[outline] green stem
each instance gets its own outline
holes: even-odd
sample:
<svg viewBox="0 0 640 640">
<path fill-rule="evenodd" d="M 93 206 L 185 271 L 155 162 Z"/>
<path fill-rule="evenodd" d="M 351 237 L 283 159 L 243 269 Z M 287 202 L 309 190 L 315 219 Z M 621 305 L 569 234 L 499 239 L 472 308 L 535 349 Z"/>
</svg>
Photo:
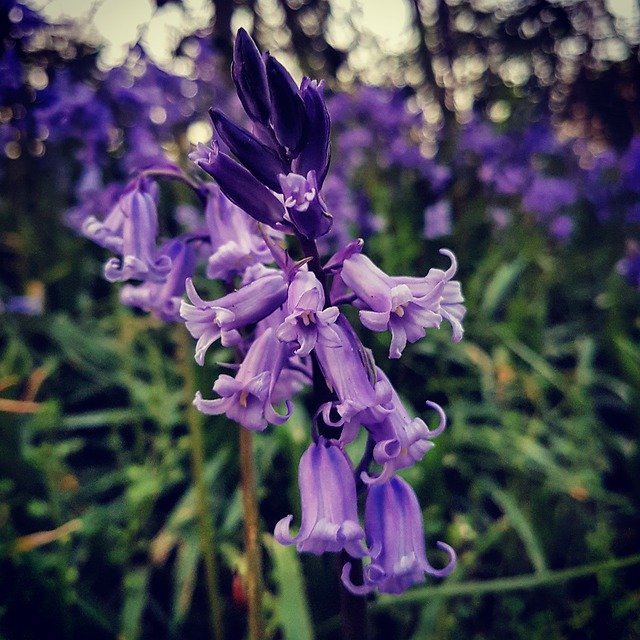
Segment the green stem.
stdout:
<svg viewBox="0 0 640 640">
<path fill-rule="evenodd" d="M 378 602 L 372 608 L 377 610 L 396 605 L 424 602 L 426 600 L 438 597 L 474 596 L 489 593 L 531 589 L 558 584 L 582 577 L 606 571 L 613 571 L 640 563 L 640 553 L 631 556 L 554 571 L 544 571 L 533 574 L 495 579 L 484 581 L 475 581 L 463 583 L 449 583 L 435 587 L 424 587 L 396 596 L 382 596 Z"/>
<path fill-rule="evenodd" d="M 195 382 L 191 363 L 188 336 L 185 328 L 181 325 L 178 335 L 179 358 L 183 365 L 183 373 L 188 405 L 186 418 L 189 430 L 191 445 L 191 459 L 192 473 L 196 496 L 196 511 L 198 526 L 200 548 L 204 563 L 206 587 L 208 596 L 213 640 L 220 640 L 224 639 L 222 608 L 223 599 L 219 591 L 219 572 L 217 560 L 215 553 L 216 544 L 212 512 L 204 476 L 205 450 L 202 423 L 202 416 L 192 404 Z"/>
<path fill-rule="evenodd" d="M 248 620 L 249 640 L 262 640 L 264 633 L 264 626 L 262 616 L 263 587 L 262 582 L 262 564 L 260 543 L 259 518 L 257 502 L 255 471 L 255 464 L 252 445 L 252 433 L 241 426 L 239 430 L 240 462 L 243 507 L 244 511 L 245 552 L 247 560 L 246 585 L 248 613 Z"/>
</svg>

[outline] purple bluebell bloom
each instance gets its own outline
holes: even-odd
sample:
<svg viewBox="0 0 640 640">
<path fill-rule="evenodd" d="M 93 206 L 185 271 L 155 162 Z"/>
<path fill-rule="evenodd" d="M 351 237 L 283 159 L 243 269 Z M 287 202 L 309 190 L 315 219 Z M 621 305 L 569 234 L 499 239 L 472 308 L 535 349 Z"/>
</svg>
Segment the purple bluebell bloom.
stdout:
<svg viewBox="0 0 640 640">
<path fill-rule="evenodd" d="M 364 544 L 365 533 L 358 521 L 356 491 L 353 467 L 338 442 L 320 437 L 316 443 L 311 444 L 301 457 L 298 476 L 302 508 L 302 523 L 297 536 L 290 535 L 290 527 L 293 516 L 289 515 L 278 522 L 275 528 L 274 535 L 277 541 L 286 545 L 295 544 L 298 551 L 319 555 L 326 552 L 336 552 L 344 549 L 354 558 L 366 556 Z"/>
<path fill-rule="evenodd" d="M 374 477 L 363 471 L 361 478 L 367 484 L 379 484 L 386 481 L 399 469 L 408 467 L 421 460 L 433 446 L 432 440 L 443 432 L 446 426 L 446 417 L 441 407 L 435 403 L 428 401 L 427 405 L 438 413 L 439 425 L 431 431 L 420 417 L 411 418 L 395 390 L 382 370 L 377 368 L 377 379 L 386 382 L 391 390 L 391 400 L 394 409 L 383 416 L 382 420 L 369 420 L 366 414 L 362 414 L 362 423 L 376 443 L 373 452 L 373 459 L 383 467 L 381 473 Z M 344 428 L 341 440 L 353 439 L 356 435 L 351 428 Z"/>
<path fill-rule="evenodd" d="M 450 281 L 456 270 L 455 258 L 451 252 L 442 250 L 452 261 L 452 267 L 446 272 L 432 268 L 425 278 L 392 277 L 383 272 L 368 258 L 361 254 L 357 254 L 344 261 L 340 277 L 353 292 L 357 298 L 356 303 L 360 309 L 360 319 L 364 326 L 374 331 L 391 331 L 392 336 L 389 353 L 389 358 L 399 358 L 408 342 L 415 342 L 425 336 L 426 328 L 438 328 L 444 317 L 452 318 L 453 334 L 454 340 L 458 341 L 462 334 L 462 327 L 456 315 L 464 314 L 464 309 L 453 309 L 453 314 L 442 310 L 448 304 L 461 304 L 462 300 L 459 290 L 459 283 Z"/>
<path fill-rule="evenodd" d="M 210 148 L 200 143 L 194 151 L 188 157 L 216 180 L 224 194 L 235 204 L 256 220 L 272 227 L 277 228 L 283 220 L 285 212 L 284 206 L 276 196 L 244 167 L 227 155 L 219 151 L 218 143 L 213 141 Z"/>
<path fill-rule="evenodd" d="M 158 221 L 156 205 L 153 196 L 144 180 L 136 181 L 135 186 L 121 197 L 118 203 L 119 212 L 114 213 L 114 216 L 120 216 L 118 222 L 114 221 L 116 229 L 120 226 L 122 244 L 119 252 L 122 258 L 111 258 L 104 266 L 104 277 L 111 282 L 122 281 L 133 279 L 156 283 L 164 282 L 171 268 L 171 259 L 167 254 L 159 255 L 156 245 L 156 239 L 158 232 Z M 111 214 L 103 225 L 103 230 L 107 228 L 107 222 L 111 220 Z"/>
<path fill-rule="evenodd" d="M 217 185 L 209 183 L 207 191 L 207 202 L 205 210 L 205 216 L 211 244 L 211 252 L 209 256 L 206 273 L 208 278 L 230 281 L 237 275 L 242 274 L 246 268 L 259 263 L 272 262 L 272 256 L 265 242 L 259 235 L 256 222 L 224 196 Z"/>
<path fill-rule="evenodd" d="M 160 255 L 167 255 L 171 261 L 171 268 L 164 283 L 146 282 L 138 286 L 126 285 L 120 290 L 120 299 L 123 304 L 136 307 L 152 313 L 160 319 L 166 322 L 180 321 L 180 314 L 181 298 L 185 291 L 185 279 L 193 275 L 196 263 L 196 253 L 193 242 L 190 242 L 188 237 L 178 237 L 167 242 L 160 250 Z"/>
<path fill-rule="evenodd" d="M 392 409 L 390 390 L 385 382 L 376 380 L 375 367 L 372 356 L 365 349 L 346 318 L 341 314 L 332 326 L 340 341 L 340 347 L 318 342 L 314 348 L 328 388 L 337 395 L 337 401 L 323 405 L 323 416 L 326 423 L 335 426 L 340 426 L 354 420 L 364 412 L 373 420 L 376 415 L 380 420 L 383 415 Z M 337 421 L 330 421 L 330 411 L 333 407 L 341 418 Z"/>
<path fill-rule="evenodd" d="M 522 203 L 524 208 L 529 211 L 536 213 L 544 219 L 558 212 L 560 208 L 573 204 L 577 198 L 577 190 L 575 185 L 568 179 L 540 175 L 536 175 L 531 182 L 523 197 Z"/>
<path fill-rule="evenodd" d="M 315 275 L 311 271 L 298 270 L 288 288 L 287 309 L 288 314 L 276 331 L 277 337 L 284 342 L 293 342 L 298 344 L 295 354 L 301 357 L 309 355 L 318 341 L 330 346 L 341 346 L 340 338 L 332 327 L 339 314 L 338 308 L 334 306 L 325 309 L 325 296 L 322 286 Z"/>
<path fill-rule="evenodd" d="M 238 329 L 258 322 L 284 303 L 287 297 L 287 280 L 281 272 L 270 269 L 267 274 L 243 287 L 216 300 L 206 301 L 199 296 L 190 278 L 186 282 L 186 291 L 192 305 L 182 300 L 180 314 L 192 336 L 197 339 L 195 359 L 202 366 L 207 348 L 220 337 L 223 346 L 234 346 L 242 340 Z"/>
<path fill-rule="evenodd" d="M 315 170 L 310 170 L 306 177 L 293 173 L 278 176 L 284 198 L 284 204 L 287 209 L 287 217 L 301 234 L 308 238 L 317 238 L 327 233 L 332 226 L 332 216 L 327 212 L 325 203 L 320 197 Z"/>
<path fill-rule="evenodd" d="M 452 572 L 456 564 L 456 553 L 450 546 L 442 542 L 437 542 L 437 547 L 448 554 L 449 560 L 443 569 L 435 569 L 426 558 L 422 513 L 416 496 L 409 484 L 397 475 L 385 483 L 369 486 L 365 509 L 365 527 L 367 543 L 371 553 L 371 563 L 364 568 L 364 584 L 355 586 L 350 579 L 351 563 L 345 563 L 342 573 L 342 581 L 346 588 L 356 595 L 365 595 L 376 589 L 384 593 L 398 594 L 404 591 L 415 584 L 423 582 L 426 574 L 438 577 L 445 577 Z"/>
<path fill-rule="evenodd" d="M 447 200 L 441 200 L 425 208 L 424 213 L 424 236 L 428 239 L 434 239 L 452 234 L 452 216 L 451 203 Z"/>
<path fill-rule="evenodd" d="M 261 431 L 265 429 L 268 423 L 275 424 L 282 424 L 289 418 L 292 408 L 290 402 L 286 400 L 287 412 L 282 416 L 273 409 L 273 391 L 286 359 L 286 347 L 275 337 L 273 329 L 269 328 L 260 335 L 252 344 L 244 358 L 234 378 L 226 374 L 221 374 L 213 385 L 213 390 L 222 397 L 206 401 L 198 390 L 193 403 L 197 409 L 207 415 L 225 415 L 250 430 Z"/>
</svg>

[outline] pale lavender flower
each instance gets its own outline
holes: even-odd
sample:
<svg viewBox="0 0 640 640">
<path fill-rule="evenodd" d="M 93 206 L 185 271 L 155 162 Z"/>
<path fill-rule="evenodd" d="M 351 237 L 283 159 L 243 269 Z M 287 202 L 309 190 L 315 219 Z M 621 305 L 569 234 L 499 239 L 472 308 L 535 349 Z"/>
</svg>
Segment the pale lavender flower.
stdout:
<svg viewBox="0 0 640 640">
<path fill-rule="evenodd" d="M 118 205 L 121 215 L 121 225 L 122 243 L 120 251 L 121 257 L 108 260 L 104 267 L 105 278 L 111 282 L 122 281 L 134 279 L 157 283 L 164 282 L 171 268 L 171 258 L 167 255 L 159 255 L 156 244 L 156 239 L 158 232 L 158 221 L 156 204 L 150 191 L 143 180 L 139 180 L 134 187 L 120 198 Z"/>
<path fill-rule="evenodd" d="M 265 429 L 268 423 L 275 424 L 282 424 L 289 418 L 292 409 L 290 402 L 286 400 L 287 412 L 282 416 L 273 409 L 274 398 L 274 388 L 286 361 L 286 347 L 275 337 L 273 329 L 269 328 L 260 335 L 251 345 L 234 378 L 226 374 L 221 374 L 213 385 L 213 390 L 222 397 L 206 401 L 198 390 L 193 403 L 200 412 L 209 415 L 225 415 L 250 430 L 261 431 Z"/>
<path fill-rule="evenodd" d="M 382 420 L 370 422 L 365 414 L 362 419 L 362 423 L 376 443 L 373 452 L 374 460 L 383 467 L 381 472 L 378 476 L 372 477 L 366 472 L 362 473 L 361 478 L 367 484 L 380 484 L 386 481 L 394 474 L 396 470 L 408 467 L 421 460 L 428 451 L 434 446 L 432 440 L 443 432 L 446 426 L 446 417 L 442 409 L 438 404 L 428 401 L 427 405 L 438 413 L 439 423 L 435 429 L 430 430 L 421 418 L 411 418 L 395 390 L 382 370 L 377 368 L 377 379 L 386 381 L 391 391 L 393 410 L 383 416 Z M 351 437 L 349 430 L 345 429 L 342 438 Z"/>
<path fill-rule="evenodd" d="M 325 297 L 322 286 L 315 275 L 309 271 L 299 270 L 289 285 L 287 303 L 287 316 L 277 329 L 276 334 L 281 341 L 299 344 L 295 354 L 301 357 L 309 355 L 318 341 L 330 346 L 340 346 L 340 338 L 332 326 L 335 322 L 339 314 L 338 308 L 334 306 L 324 309 Z"/>
<path fill-rule="evenodd" d="M 224 196 L 217 185 L 209 184 L 207 192 L 207 202 L 205 212 L 205 216 L 211 244 L 211 252 L 209 256 L 206 273 L 208 278 L 229 281 L 235 276 L 243 273 L 246 268 L 258 263 L 268 262 L 272 261 L 272 255 L 263 239 L 258 233 L 257 224 L 235 205 Z"/>
<path fill-rule="evenodd" d="M 193 244 L 188 237 L 182 238 L 178 237 L 169 241 L 160 249 L 160 255 L 167 255 L 171 261 L 171 268 L 164 283 L 146 282 L 138 286 L 126 285 L 120 290 L 120 299 L 123 304 L 139 308 L 152 313 L 160 319 L 166 322 L 180 321 L 180 314 L 181 298 L 185 291 L 185 279 L 193 275 L 196 263 L 196 252 Z"/>
<path fill-rule="evenodd" d="M 275 528 L 274 535 L 277 541 L 284 545 L 295 544 L 298 551 L 319 555 L 326 552 L 336 552 L 344 549 L 353 557 L 364 557 L 366 553 L 364 545 L 365 534 L 358 520 L 355 482 L 351 463 L 339 444 L 334 440 L 327 440 L 320 436 L 317 442 L 310 445 L 301 458 L 298 475 L 302 509 L 302 523 L 297 536 L 290 535 L 290 527 L 293 516 L 289 515 L 278 522 Z"/>
<path fill-rule="evenodd" d="M 389 353 L 389 358 L 399 358 L 408 341 L 415 342 L 425 336 L 426 328 L 438 328 L 444 317 L 451 322 L 453 329 L 453 339 L 458 342 L 462 335 L 462 326 L 460 321 L 464 314 L 459 282 L 450 280 L 455 273 L 457 264 L 452 253 L 447 250 L 442 250 L 453 262 L 447 273 L 437 269 L 431 269 L 425 278 L 393 277 L 383 272 L 366 256 L 358 253 L 344 261 L 340 277 L 353 292 L 357 299 L 356 304 L 361 310 L 359 316 L 363 325 L 371 330 L 380 332 L 390 330 L 392 336 Z"/>
<path fill-rule="evenodd" d="M 368 415 L 380 417 L 393 408 L 390 399 L 390 390 L 385 382 L 376 380 L 374 363 L 371 355 L 363 346 L 346 318 L 341 314 L 332 326 L 340 341 L 340 345 L 336 346 L 318 342 L 314 348 L 328 388 L 337 395 L 337 401 L 323 405 L 323 416 L 326 423 L 335 426 L 340 426 L 353 420 L 366 411 Z M 333 407 L 341 418 L 337 421 L 330 421 L 330 411 Z"/>
<path fill-rule="evenodd" d="M 452 234 L 452 218 L 451 203 L 447 200 L 441 200 L 425 208 L 424 213 L 424 234 L 427 239 L 434 239 Z"/>
<path fill-rule="evenodd" d="M 364 584 L 355 586 L 350 579 L 351 563 L 345 563 L 342 573 L 342 582 L 348 590 L 357 595 L 364 595 L 376 589 L 384 593 L 401 593 L 415 584 L 423 582 L 426 574 L 438 577 L 445 577 L 452 572 L 456 564 L 456 554 L 450 546 L 442 542 L 437 542 L 437 546 L 448 554 L 449 560 L 443 569 L 435 569 L 426 558 L 422 513 L 416 496 L 409 484 L 400 477 L 395 476 L 385 483 L 369 486 L 365 509 L 365 527 L 367 543 L 371 553 L 371 563 L 364 568 Z"/>
<path fill-rule="evenodd" d="M 223 346 L 234 346 L 242 340 L 238 329 L 255 323 L 264 318 L 285 302 L 287 295 L 287 281 L 282 273 L 271 270 L 265 276 L 253 281 L 245 286 L 216 300 L 206 301 L 199 296 L 190 278 L 186 282 L 186 292 L 192 304 L 182 301 L 179 315 L 185 320 L 186 327 L 197 341 L 195 355 L 196 362 L 202 366 L 207 349 L 211 344 L 220 338 Z"/>
</svg>

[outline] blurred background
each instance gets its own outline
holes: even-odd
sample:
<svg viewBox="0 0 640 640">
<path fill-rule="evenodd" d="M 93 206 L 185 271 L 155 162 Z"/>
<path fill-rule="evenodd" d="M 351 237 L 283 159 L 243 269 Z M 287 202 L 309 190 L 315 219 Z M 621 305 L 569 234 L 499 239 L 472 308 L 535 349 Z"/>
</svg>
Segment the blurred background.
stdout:
<svg viewBox="0 0 640 640">
<path fill-rule="evenodd" d="M 444 329 L 407 348 L 401 360 L 389 362 L 384 335 L 362 335 L 414 414 L 425 416 L 425 399 L 442 404 L 451 422 L 428 457 L 405 473 L 421 500 L 428 543 L 445 539 L 458 551 L 459 567 L 442 585 L 431 580 L 399 597 L 376 597 L 369 606 L 373 639 L 640 638 L 640 110 L 640 8 L 634 0 L 97 0 L 0 0 L 0 637 L 4 640 L 90 638 L 212 638 L 192 468 L 194 443 L 185 414 L 195 388 L 209 391 L 217 367 L 193 367 L 191 344 L 179 327 L 121 303 L 118 288 L 101 277 L 107 253 L 78 234 L 86 213 L 105 215 L 131 174 L 168 159 L 193 173 L 185 154 L 213 134 L 207 111 L 212 105 L 240 118 L 229 72 L 234 32 L 243 26 L 300 79 L 305 75 L 323 80 L 332 123 L 333 158 L 324 194 L 336 221 L 327 252 L 354 237 L 365 237 L 365 250 L 387 273 L 420 275 L 443 264 L 440 247 L 454 250 L 468 310 L 463 341 L 454 345 Z M 268 638 L 339 638 L 333 559 L 302 556 L 275 544 L 269 535 L 278 519 L 291 512 L 298 523 L 297 463 L 310 438 L 304 398 L 287 425 L 261 433 L 255 442 L 264 551 Z M 242 638 L 246 632 L 241 498 L 238 485 L 237 428 L 222 418 L 206 418 L 202 447 L 226 638 Z M 199 215 L 199 204 L 181 183 L 161 184 L 161 232 L 171 234 Z M 227 358 L 221 346 L 210 362 Z"/>
</svg>

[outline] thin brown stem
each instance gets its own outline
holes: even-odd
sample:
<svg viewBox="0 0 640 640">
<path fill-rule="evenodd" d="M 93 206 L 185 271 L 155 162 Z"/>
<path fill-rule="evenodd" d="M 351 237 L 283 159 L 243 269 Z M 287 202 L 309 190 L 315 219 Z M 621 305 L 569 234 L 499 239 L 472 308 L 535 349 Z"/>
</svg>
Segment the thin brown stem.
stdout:
<svg viewBox="0 0 640 640">
<path fill-rule="evenodd" d="M 263 596 L 262 573 L 262 563 L 260 541 L 259 520 L 256 489 L 255 466 L 252 444 L 252 432 L 242 427 L 239 429 L 240 463 L 240 470 L 244 513 L 245 553 L 247 560 L 246 589 L 248 612 L 248 624 L 249 640 L 261 640 L 264 636 L 263 611 L 262 606 Z"/>
</svg>

